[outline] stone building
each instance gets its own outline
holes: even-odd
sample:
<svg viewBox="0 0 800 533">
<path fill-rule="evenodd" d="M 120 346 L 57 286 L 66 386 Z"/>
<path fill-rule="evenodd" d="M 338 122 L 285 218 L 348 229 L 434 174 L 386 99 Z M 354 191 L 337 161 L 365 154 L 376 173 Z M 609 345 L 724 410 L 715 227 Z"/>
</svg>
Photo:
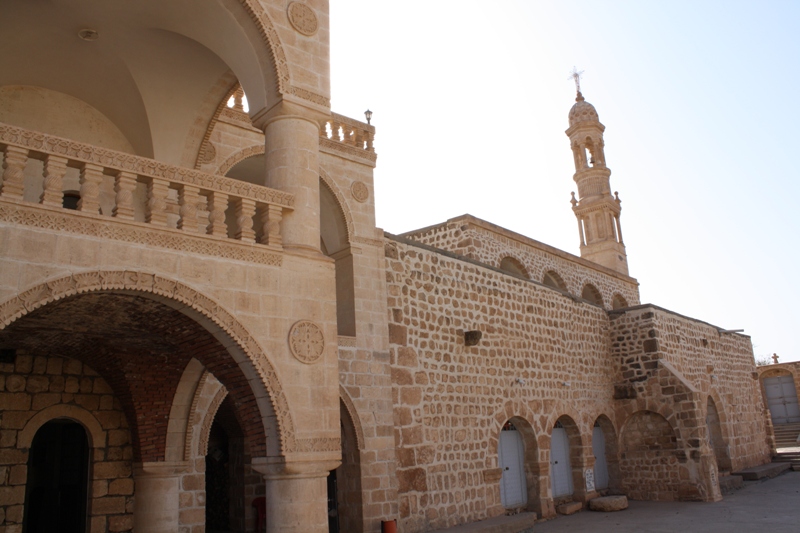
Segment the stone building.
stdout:
<svg viewBox="0 0 800 533">
<path fill-rule="evenodd" d="M 557 504 L 612 492 L 643 499 L 720 499 L 718 475 L 770 461 L 766 424 L 749 338 L 639 301 L 638 283 L 629 276 L 617 197 L 611 195 L 598 112 L 579 94 L 566 130 L 575 158 L 578 195 L 573 201 L 581 246 L 580 258 L 467 215 L 397 237 L 375 228 L 373 127 L 330 110 L 328 1 L 222 0 L 109 2 L 5 0 L 0 32 L 5 53 L 0 56 L 0 376 L 0 533 L 70 530 L 100 532 L 254 531 L 263 500 L 267 532 L 378 532 L 382 520 L 397 520 L 402 532 L 429 531 L 525 508 L 550 518 Z"/>
</svg>

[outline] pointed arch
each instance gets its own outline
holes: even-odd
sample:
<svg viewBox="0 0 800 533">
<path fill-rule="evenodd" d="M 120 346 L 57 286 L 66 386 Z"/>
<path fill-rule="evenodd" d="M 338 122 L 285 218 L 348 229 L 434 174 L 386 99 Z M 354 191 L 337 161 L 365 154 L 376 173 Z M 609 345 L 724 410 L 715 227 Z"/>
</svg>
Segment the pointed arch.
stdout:
<svg viewBox="0 0 800 533">
<path fill-rule="evenodd" d="M 344 196 L 339 188 L 323 167 L 321 164 L 319 170 L 321 183 L 330 191 L 337 203 L 344 219 L 347 230 L 347 240 L 352 243 L 354 238 L 354 225 L 351 210 Z"/>
<path fill-rule="evenodd" d="M 363 428 L 362 427 L 360 418 L 353 402 L 350 396 L 344 387 L 340 384 L 339 389 L 339 396 L 342 404 L 349 416 L 354 428 L 356 437 L 357 448 L 361 450 L 365 449 Z"/>
<path fill-rule="evenodd" d="M 276 420 L 275 434 L 266 435 L 274 446 L 264 451 L 270 455 L 278 455 L 294 451 L 333 451 L 339 449 L 339 439 L 297 439 L 288 402 L 276 372 L 265 353 L 253 336 L 235 317 L 220 304 L 204 294 L 181 282 L 151 273 L 136 271 L 89 271 L 52 279 L 37 285 L 0 303 L 0 329 L 4 329 L 20 318 L 45 305 L 67 297 L 94 292 L 101 292 L 143 295 L 161 303 L 191 318 L 222 343 L 249 380 L 265 431 L 272 431 L 272 426 L 265 421 L 274 416 Z"/>
</svg>

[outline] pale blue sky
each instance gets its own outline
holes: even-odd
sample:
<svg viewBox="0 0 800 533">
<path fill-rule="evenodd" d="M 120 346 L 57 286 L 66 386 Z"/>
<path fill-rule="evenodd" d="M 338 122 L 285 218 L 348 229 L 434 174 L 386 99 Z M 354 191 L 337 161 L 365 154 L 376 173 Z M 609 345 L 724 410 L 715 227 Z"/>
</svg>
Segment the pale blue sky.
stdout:
<svg viewBox="0 0 800 533">
<path fill-rule="evenodd" d="M 752 338 L 756 356 L 778 353 L 783 361 L 800 360 L 797 305 L 800 295 L 796 277 L 800 227 L 794 206 L 800 197 L 800 177 L 797 171 L 800 107 L 796 97 L 800 48 L 800 2 L 622 1 L 419 1 L 331 0 L 332 98 L 334 111 L 360 119 L 368 106 L 374 113 L 378 166 L 375 172 L 378 225 L 395 234 L 469 213 L 578 255 L 577 225 L 569 203 L 574 168 L 565 129 L 575 94 L 567 75 L 574 65 L 583 70 L 582 93 L 595 106 L 606 129 L 606 161 L 612 170 L 611 183 L 623 201 L 622 224 L 631 274 L 639 280 L 642 300 L 729 329 L 743 328 Z"/>
</svg>

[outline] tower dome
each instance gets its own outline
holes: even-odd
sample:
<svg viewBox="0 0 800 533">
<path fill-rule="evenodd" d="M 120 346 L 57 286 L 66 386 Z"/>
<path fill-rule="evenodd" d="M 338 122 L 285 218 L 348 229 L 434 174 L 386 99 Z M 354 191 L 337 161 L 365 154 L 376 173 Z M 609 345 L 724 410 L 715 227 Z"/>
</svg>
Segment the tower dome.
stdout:
<svg viewBox="0 0 800 533">
<path fill-rule="evenodd" d="M 571 109 L 569 113 L 569 123 L 570 127 L 578 123 L 592 121 L 599 122 L 599 117 L 594 106 L 586 101 L 579 91 L 576 98 L 576 102 Z"/>
</svg>

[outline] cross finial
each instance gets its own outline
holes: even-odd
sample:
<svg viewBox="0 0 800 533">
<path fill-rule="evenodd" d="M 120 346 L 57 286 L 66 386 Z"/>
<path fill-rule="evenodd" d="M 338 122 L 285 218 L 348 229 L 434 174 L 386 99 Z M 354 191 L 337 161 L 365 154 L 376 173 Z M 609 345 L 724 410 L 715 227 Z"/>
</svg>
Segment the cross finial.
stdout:
<svg viewBox="0 0 800 533">
<path fill-rule="evenodd" d="M 572 71 L 567 79 L 573 79 L 575 83 L 576 87 L 576 91 L 580 96 L 581 92 L 580 83 L 580 78 L 584 71 L 578 71 L 576 67 L 574 66 Z"/>
<path fill-rule="evenodd" d="M 778 364 L 779 360 L 778 362 L 779 356 L 777 354 L 773 354 L 772 358 L 774 362 L 774 364 Z"/>
</svg>

